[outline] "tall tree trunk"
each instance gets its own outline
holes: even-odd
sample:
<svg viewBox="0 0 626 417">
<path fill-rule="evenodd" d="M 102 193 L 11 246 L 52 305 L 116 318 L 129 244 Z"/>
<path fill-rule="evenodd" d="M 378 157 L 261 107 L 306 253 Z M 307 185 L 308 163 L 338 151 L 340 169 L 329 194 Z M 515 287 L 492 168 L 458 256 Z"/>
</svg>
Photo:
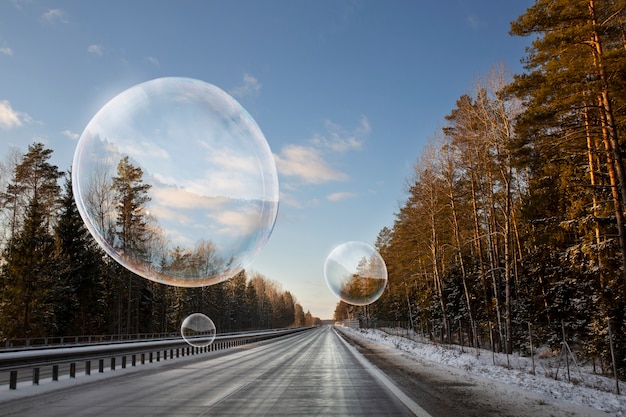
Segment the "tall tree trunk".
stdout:
<svg viewBox="0 0 626 417">
<path fill-rule="evenodd" d="M 467 275 L 461 247 L 460 231 L 454 198 L 451 198 L 451 207 L 454 229 L 455 241 L 457 249 L 458 262 L 461 268 L 461 275 L 467 309 L 472 335 L 473 344 L 476 348 L 478 345 L 477 340 L 476 328 L 472 311 L 471 299 L 467 283 Z"/>
<path fill-rule="evenodd" d="M 510 216 L 511 206 L 510 181 L 506 180 L 505 183 L 505 218 L 504 222 L 505 226 L 504 235 L 504 245 L 505 291 L 505 314 L 506 336 L 506 353 L 511 354 L 513 345 L 512 340 L 512 323 L 511 300 L 511 272 L 510 249 Z"/>
<path fill-rule="evenodd" d="M 589 0 L 589 10 L 591 22 L 593 26 L 592 36 L 590 41 L 593 51 L 594 65 L 598 75 L 601 88 L 598 96 L 598 100 L 601 111 L 602 130 L 603 138 L 607 152 L 607 163 L 611 185 L 621 253 L 622 269 L 622 278 L 626 285 L 626 236 L 624 228 L 624 215 L 623 208 L 626 204 L 626 175 L 617 133 L 616 125 L 614 121 L 611 101 L 609 97 L 609 85 L 603 60 L 602 45 L 598 31 L 598 24 L 596 20 L 596 9 L 594 0 Z"/>
<path fill-rule="evenodd" d="M 595 156 L 596 149 L 590 126 L 589 115 L 589 109 L 585 102 L 585 106 L 583 110 L 587 148 L 588 164 L 590 179 L 590 183 L 592 187 L 592 211 L 594 219 L 594 233 L 595 243 L 597 248 L 596 253 L 596 260 L 601 268 L 603 264 L 601 253 L 599 249 L 601 244 L 601 235 L 599 222 L 598 201 L 596 192 L 598 184 L 596 176 L 596 172 L 597 168 L 595 162 Z"/>
<path fill-rule="evenodd" d="M 484 255 L 482 246 L 482 238 L 480 224 L 480 218 L 478 209 L 476 187 L 476 182 L 473 171 L 471 174 L 471 184 L 472 206 L 473 213 L 474 235 L 474 239 L 475 250 L 478 257 L 480 280 L 483 293 L 484 304 L 486 308 L 486 312 L 488 315 L 492 303 L 489 294 L 489 285 L 486 278 L 487 274 L 485 267 Z"/>
<path fill-rule="evenodd" d="M 126 328 L 126 334 L 130 334 L 131 324 L 132 299 L 131 295 L 132 293 L 132 281 L 130 276 L 127 277 L 128 291 L 127 295 Z"/>
<path fill-rule="evenodd" d="M 614 120 L 612 105 L 609 92 L 609 84 L 603 59 L 602 43 L 598 31 L 598 24 L 596 20 L 595 5 L 595 0 L 589 0 L 589 8 L 593 29 L 591 43 L 594 51 L 593 55 L 594 63 L 601 87 L 599 97 L 599 102 L 603 115 L 603 124 L 607 134 L 618 180 L 619 190 L 622 199 L 621 203 L 622 207 L 626 206 L 626 172 L 623 161 L 622 154 L 619 142 L 616 124 Z"/>
<path fill-rule="evenodd" d="M 616 170 L 616 165 L 613 159 L 613 153 L 611 149 L 611 145 L 608 133 L 603 123 L 603 141 L 605 146 L 607 163 L 607 169 L 609 176 L 612 197 L 619 243 L 621 253 L 622 273 L 622 277 L 626 284 L 626 235 L 624 227 L 624 214 L 621 196 L 620 197 L 618 177 Z"/>
<path fill-rule="evenodd" d="M 439 269 L 439 262 L 438 243 L 435 218 L 434 213 L 431 216 L 431 253 L 433 264 L 433 272 L 437 291 L 439 298 L 445 335 L 448 342 L 450 338 L 449 324 L 447 315 L 446 302 L 443 289 L 444 287 Z"/>
</svg>

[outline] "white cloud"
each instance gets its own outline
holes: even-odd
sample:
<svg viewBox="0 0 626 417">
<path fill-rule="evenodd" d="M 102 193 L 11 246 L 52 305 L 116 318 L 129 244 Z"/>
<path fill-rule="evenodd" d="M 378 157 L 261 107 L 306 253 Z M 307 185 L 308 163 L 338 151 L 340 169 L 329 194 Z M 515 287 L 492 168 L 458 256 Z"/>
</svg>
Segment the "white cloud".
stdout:
<svg viewBox="0 0 626 417">
<path fill-rule="evenodd" d="M 170 159 L 171 157 L 167 149 L 165 149 L 154 142 L 147 140 L 135 140 L 137 141 L 120 142 L 118 149 L 122 154 L 132 155 L 137 158 L 144 158 L 161 161 Z"/>
<path fill-rule="evenodd" d="M 146 60 L 156 67 L 160 67 L 160 62 L 155 58 L 151 56 L 147 56 L 149 57 L 146 57 Z"/>
<path fill-rule="evenodd" d="M 155 184 L 151 190 L 151 194 L 155 207 L 167 207 L 176 209 L 194 209 L 201 208 L 205 210 L 219 210 L 225 202 L 225 198 L 215 197 L 209 197 L 181 188 L 163 186 L 159 186 Z M 180 215 L 180 210 L 178 214 Z"/>
<path fill-rule="evenodd" d="M 323 159 L 319 150 L 315 148 L 296 145 L 288 145 L 281 149 L 281 155 L 273 154 L 279 174 L 289 177 L 296 177 L 310 184 L 318 184 L 331 181 L 347 180 L 347 174 L 335 170 Z"/>
<path fill-rule="evenodd" d="M 326 134 L 322 135 L 316 135 L 311 142 L 320 147 L 328 148 L 332 151 L 342 153 L 351 150 L 357 150 L 362 148 L 364 138 L 370 134 L 371 128 L 368 119 L 363 115 L 360 121 L 356 128 L 351 131 L 347 130 L 341 126 L 329 120 L 325 121 Z"/>
<path fill-rule="evenodd" d="M 92 53 L 99 56 L 102 56 L 103 54 L 102 46 L 100 45 L 93 44 L 88 46 L 87 51 L 90 53 Z"/>
<path fill-rule="evenodd" d="M 7 47 L 4 47 L 0 48 L 0 54 L 7 55 L 7 56 L 11 56 L 13 55 L 13 51 L 11 48 Z"/>
<path fill-rule="evenodd" d="M 255 97 L 260 93 L 261 85 L 257 79 L 249 74 L 245 73 L 243 77 L 243 84 L 231 90 L 230 93 L 234 96 L 239 98 L 248 96 Z"/>
<path fill-rule="evenodd" d="M 467 21 L 472 30 L 478 30 L 481 25 L 479 21 L 476 17 L 472 15 L 468 15 L 467 17 Z"/>
<path fill-rule="evenodd" d="M 0 101 L 0 128 L 6 129 L 10 129 L 15 127 L 19 127 L 23 125 L 23 123 L 27 123 L 31 121 L 31 117 L 27 114 L 22 112 L 15 111 L 7 100 L 2 100 L 4 101 Z"/>
<path fill-rule="evenodd" d="M 285 192 L 281 189 L 280 194 L 280 204 L 283 205 L 283 204 L 294 207 L 298 208 L 302 208 L 302 204 L 300 203 L 296 197 L 289 193 Z"/>
<path fill-rule="evenodd" d="M 73 140 L 76 140 L 81 136 L 77 133 L 73 132 L 69 130 L 65 130 L 60 133 Z"/>
<path fill-rule="evenodd" d="M 330 194 L 327 196 L 327 200 L 334 202 L 335 202 L 352 198 L 356 197 L 356 194 L 351 192 L 338 192 Z"/>
<path fill-rule="evenodd" d="M 42 18 L 48 22 L 51 23 L 59 22 L 63 23 L 67 23 L 67 19 L 66 14 L 63 10 L 59 9 L 51 9 L 49 10 L 43 14 Z"/>
<path fill-rule="evenodd" d="M 174 208 L 163 205 L 152 205 L 150 208 L 150 214 L 161 221 L 170 221 L 174 220 L 180 224 L 185 225 L 190 224 L 193 219 L 183 214 L 183 211 L 179 210 L 178 211 L 178 207 L 174 207 Z"/>
<path fill-rule="evenodd" d="M 237 211 L 233 210 L 223 210 L 225 211 L 220 211 L 210 214 L 209 217 L 216 222 L 219 227 L 218 232 L 237 236 L 249 234 L 257 227 L 258 215 L 254 210 L 241 210 Z"/>
<path fill-rule="evenodd" d="M 325 122 L 326 132 L 322 135 L 316 135 L 309 141 L 310 145 L 288 145 L 283 147 L 279 154 L 274 154 L 274 158 L 279 174 L 284 177 L 281 183 L 281 191 L 288 190 L 290 195 L 281 194 L 281 202 L 285 202 L 285 196 L 289 198 L 287 205 L 300 208 L 304 205 L 296 199 L 295 195 L 301 185 L 321 184 L 333 181 L 344 181 L 348 179 L 348 175 L 333 168 L 327 160 L 327 156 L 334 154 L 341 154 L 349 151 L 361 149 L 365 138 L 370 134 L 371 128 L 367 117 L 362 116 L 357 126 L 351 130 L 347 130 L 340 125 L 329 121 Z M 325 200 L 333 202 L 355 197 L 356 194 L 345 192 L 338 192 L 327 196 Z M 309 201 L 306 205 L 313 204 Z M 317 200 L 314 204 L 320 204 Z"/>
</svg>

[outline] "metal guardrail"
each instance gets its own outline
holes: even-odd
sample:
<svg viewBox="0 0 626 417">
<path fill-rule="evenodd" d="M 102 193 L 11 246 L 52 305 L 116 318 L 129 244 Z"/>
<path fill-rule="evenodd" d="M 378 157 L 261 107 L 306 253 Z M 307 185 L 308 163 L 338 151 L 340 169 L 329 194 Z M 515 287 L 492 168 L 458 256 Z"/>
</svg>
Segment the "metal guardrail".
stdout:
<svg viewBox="0 0 626 417">
<path fill-rule="evenodd" d="M 172 339 L 180 337 L 180 332 L 163 332 L 159 333 L 114 334 L 90 335 L 60 336 L 33 337 L 27 338 L 5 339 L 0 338 L 0 353 L 12 350 L 30 348 L 45 348 L 61 346 L 127 342 L 132 341 L 143 341 L 159 339 Z M 263 331 L 260 329 L 248 329 L 244 331 L 224 333 L 221 334 L 240 334 L 249 333 L 255 331 Z"/>
<path fill-rule="evenodd" d="M 123 334 L 89 335 L 63 336 L 54 336 L 21 338 L 0 340 L 0 352 L 4 352 L 8 349 L 31 348 L 43 348 L 52 346 L 65 345 L 91 344 L 96 343 L 109 343 L 131 341 L 161 339 L 177 337 L 177 333 L 139 333 L 137 334 Z"/>
<path fill-rule="evenodd" d="M 159 340 L 109 343 L 105 344 L 72 346 L 58 346 L 53 348 L 39 349 L 24 349 L 0 352 L 0 374 L 9 372 L 9 389 L 17 389 L 18 371 L 22 372 L 32 370 L 32 384 L 38 386 L 42 368 L 51 368 L 53 381 L 57 381 L 59 376 L 59 366 L 69 364 L 69 378 L 76 378 L 76 363 L 84 361 L 85 375 L 91 375 L 91 361 L 98 361 L 98 372 L 104 372 L 104 361 L 109 359 L 111 369 L 115 370 L 117 366 L 116 359 L 120 359 L 122 368 L 126 368 L 129 357 L 131 366 L 136 366 L 138 361 L 142 364 L 146 362 L 161 361 L 161 352 L 163 360 L 170 359 L 213 351 L 225 349 L 300 332 L 311 329 L 312 327 L 280 329 L 231 334 L 217 335 L 213 343 L 205 347 L 195 347 L 188 344 L 181 338 Z"/>
</svg>

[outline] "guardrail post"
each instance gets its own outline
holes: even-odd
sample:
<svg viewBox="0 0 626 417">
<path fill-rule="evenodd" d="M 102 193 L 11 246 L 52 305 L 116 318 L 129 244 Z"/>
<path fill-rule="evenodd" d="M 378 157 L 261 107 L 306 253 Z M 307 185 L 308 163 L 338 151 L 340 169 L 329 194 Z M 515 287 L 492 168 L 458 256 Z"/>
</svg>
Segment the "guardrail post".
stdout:
<svg viewBox="0 0 626 417">
<path fill-rule="evenodd" d="M 17 385 L 17 370 L 14 370 L 10 371 L 10 376 L 9 387 L 11 390 L 15 390 Z"/>
<path fill-rule="evenodd" d="M 207 346 L 199 347 L 183 344 L 173 347 L 169 347 L 169 342 L 148 344 L 144 353 L 130 354 L 133 366 L 136 366 L 137 355 L 141 355 L 141 363 L 145 365 L 146 357 L 149 353 L 150 362 L 154 361 L 155 351 L 157 356 L 156 360 L 160 361 L 162 352 L 164 360 L 173 359 L 176 349 L 176 357 L 194 355 L 224 349 L 229 349 L 273 337 L 273 335 L 252 333 L 251 337 L 244 335 L 226 336 L 221 340 L 217 340 Z M 90 360 L 67 357 L 56 363 L 50 359 L 47 366 L 52 366 L 53 380 L 58 380 L 59 366 L 69 365 L 69 378 L 75 378 L 76 366 L 76 361 L 85 360 L 85 375 L 91 375 L 92 361 L 98 361 L 98 371 L 103 374 L 107 355 L 110 359 L 111 370 L 116 370 L 116 359 L 121 356 L 122 368 L 126 368 L 128 364 L 128 357 L 123 353 L 125 349 L 113 347 L 104 351 L 103 359 L 95 358 Z M 47 343 L 58 343 L 59 338 L 25 340 L 27 345 L 40 346 L 42 342 Z M 34 385 L 39 383 L 41 366 L 33 362 L 32 371 Z M 63 338 L 63 343 L 76 343 L 88 337 Z M 103 340 L 103 336 L 94 336 L 89 339 L 95 342 L 99 339 Z M 6 341 L 2 345 L 14 343 Z M 41 357 L 46 358 L 45 352 Z M 21 340 L 17 344 L 24 344 Z M 14 384 L 17 385 L 17 379 Z"/>
</svg>

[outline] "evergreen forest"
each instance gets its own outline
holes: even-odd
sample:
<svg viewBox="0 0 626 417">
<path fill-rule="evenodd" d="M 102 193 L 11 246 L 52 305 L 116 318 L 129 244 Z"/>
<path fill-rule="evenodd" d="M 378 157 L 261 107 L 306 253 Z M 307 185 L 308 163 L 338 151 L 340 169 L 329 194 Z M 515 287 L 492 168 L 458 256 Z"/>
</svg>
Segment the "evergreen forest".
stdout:
<svg viewBox="0 0 626 417">
<path fill-rule="evenodd" d="M 64 173 L 49 162 L 53 152 L 41 143 L 33 143 L 24 155 L 17 151 L 2 164 L 1 219 L 2 224 L 0 270 L 0 340 L 23 338 L 80 335 L 112 335 L 176 333 L 186 316 L 200 311 L 212 319 L 220 333 L 251 329 L 276 328 L 318 324 L 320 320 L 304 310 L 290 292 L 282 290 L 279 284 L 259 274 L 248 275 L 245 270 L 225 282 L 210 286 L 193 288 L 175 287 L 147 280 L 134 274 L 106 255 L 88 231 L 77 208 L 73 194 L 70 173 Z M 150 240 L 148 222 L 141 206 L 150 200 L 147 191 L 151 186 L 142 182 L 142 170 L 123 159 L 118 166 L 118 173 L 108 188 L 109 207 L 116 207 L 115 216 L 108 216 L 112 233 L 116 233 L 126 246 L 138 250 L 147 250 Z M 186 264 L 191 254 L 175 253 L 178 264 Z"/>
<path fill-rule="evenodd" d="M 609 329 L 612 333 L 618 372 L 626 377 L 626 236 L 624 213 L 626 202 L 626 173 L 623 161 L 626 144 L 626 0 L 538 0 L 510 25 L 510 35 L 529 38 L 521 74 L 509 74 L 503 66 L 494 65 L 492 72 L 480 78 L 470 90 L 460 96 L 415 163 L 413 174 L 406 182 L 406 199 L 399 205 L 394 224 L 381 229 L 375 243 L 387 265 L 390 280 L 383 296 L 368 308 L 337 304 L 335 319 L 356 318 L 383 321 L 405 321 L 444 342 L 461 334 L 469 344 L 478 345 L 481 338 L 491 333 L 497 347 L 502 352 L 527 351 L 529 328 L 540 341 L 558 350 L 563 331 L 585 361 L 598 360 L 605 366 L 611 363 Z"/>
</svg>

